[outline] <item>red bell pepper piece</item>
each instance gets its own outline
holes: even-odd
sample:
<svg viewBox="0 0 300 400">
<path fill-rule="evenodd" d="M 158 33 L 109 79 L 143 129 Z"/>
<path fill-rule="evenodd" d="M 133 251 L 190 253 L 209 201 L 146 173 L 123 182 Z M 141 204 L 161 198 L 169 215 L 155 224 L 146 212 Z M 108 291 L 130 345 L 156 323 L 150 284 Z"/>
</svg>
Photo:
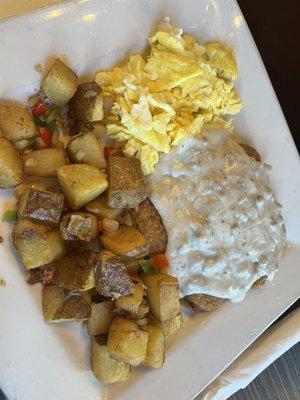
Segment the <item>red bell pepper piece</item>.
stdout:
<svg viewBox="0 0 300 400">
<path fill-rule="evenodd" d="M 51 131 L 46 127 L 38 127 L 37 130 L 37 135 L 42 138 L 43 141 L 46 147 L 46 148 L 50 148 L 52 144 L 52 138 Z"/>
<path fill-rule="evenodd" d="M 33 116 L 40 116 L 44 114 L 47 110 L 47 106 L 41 101 L 43 100 L 38 100 L 33 107 L 31 111 Z"/>
<path fill-rule="evenodd" d="M 156 254 L 158 255 L 154 255 L 152 259 L 152 263 L 154 267 L 154 268 L 159 269 L 167 268 L 169 265 L 168 259 L 167 258 L 165 254 Z"/>
<path fill-rule="evenodd" d="M 122 151 L 120 147 L 104 147 L 104 156 L 107 161 L 109 157 L 116 156 L 122 156 Z"/>
</svg>

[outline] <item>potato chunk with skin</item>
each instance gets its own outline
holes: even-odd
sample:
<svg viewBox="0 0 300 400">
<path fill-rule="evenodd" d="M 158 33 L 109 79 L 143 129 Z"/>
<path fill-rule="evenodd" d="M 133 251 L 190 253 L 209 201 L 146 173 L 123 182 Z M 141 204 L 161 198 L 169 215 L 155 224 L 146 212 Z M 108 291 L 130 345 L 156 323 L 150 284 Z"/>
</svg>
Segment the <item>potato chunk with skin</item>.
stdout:
<svg viewBox="0 0 300 400">
<path fill-rule="evenodd" d="M 102 246 L 106 249 L 111 251 L 125 259 L 128 258 L 134 258 L 143 257 L 149 254 L 149 245 L 145 238 L 138 230 L 134 228 L 129 226 L 123 225 L 115 232 L 108 234 L 110 235 L 105 234 L 100 237 L 100 242 Z"/>
<path fill-rule="evenodd" d="M 130 318 L 134 319 L 135 320 L 141 319 L 145 317 L 149 312 L 149 305 L 147 301 L 143 299 L 136 313 L 130 313 Z"/>
<path fill-rule="evenodd" d="M 23 178 L 22 165 L 21 159 L 19 154 L 10 141 L 5 138 L 0 138 L 0 188 L 4 189 L 11 188 L 21 183 Z"/>
<path fill-rule="evenodd" d="M 131 370 L 129 364 L 122 361 L 118 361 L 112 358 L 109 353 L 106 345 L 99 344 L 92 338 L 92 344 L 91 367 L 92 371 L 96 379 L 104 383 L 112 383 L 124 381 L 128 380 L 130 376 Z"/>
<path fill-rule="evenodd" d="M 121 215 L 124 209 L 112 208 L 107 207 L 107 201 L 104 194 L 98 197 L 87 204 L 86 203 L 85 209 L 89 212 L 95 214 L 98 218 L 102 219 L 106 218 L 111 219 L 117 219 L 117 217 Z"/>
<path fill-rule="evenodd" d="M 14 246 L 15 246 L 19 254 L 26 269 L 36 268 L 47 264 L 60 258 L 66 251 L 64 242 L 58 229 L 54 229 L 45 225 L 26 219 L 22 219 L 17 222 L 12 232 Z"/>
<path fill-rule="evenodd" d="M 69 103 L 68 117 L 70 118 L 71 131 L 80 132 L 80 130 L 90 129 L 92 123 L 101 121 L 103 118 L 103 96 L 101 88 L 96 82 L 85 82 L 87 83 L 80 84 L 75 94 L 72 98 Z"/>
<path fill-rule="evenodd" d="M 134 208 L 143 201 L 147 197 L 145 189 L 145 184 L 143 175 L 141 169 L 141 165 L 139 160 L 135 158 L 128 158 L 116 156 L 114 157 L 109 157 L 107 164 L 107 172 L 109 185 L 108 188 L 108 206 L 115 208 Z"/>
<path fill-rule="evenodd" d="M 57 106 L 63 106 L 67 104 L 77 90 L 78 82 L 78 76 L 58 58 L 57 58 L 52 65 L 50 69 L 45 77 L 42 82 L 42 88 L 47 97 Z"/>
<path fill-rule="evenodd" d="M 139 284 L 134 284 L 134 290 L 132 294 L 125 296 L 121 296 L 116 299 L 116 307 L 121 309 L 129 313 L 137 313 L 143 299 L 144 289 L 143 285 Z"/>
<path fill-rule="evenodd" d="M 154 316 L 150 314 L 148 318 L 151 325 L 158 326 L 162 331 L 165 337 L 166 338 L 171 336 L 177 332 L 180 328 L 182 324 L 183 320 L 182 315 L 180 312 L 177 316 L 166 321 L 162 322 L 155 318 Z"/>
<path fill-rule="evenodd" d="M 134 322 L 125 318 L 119 317 L 115 317 L 111 325 L 108 336 L 107 347 L 111 357 L 117 360 L 123 361 L 133 366 L 136 366 L 144 362 L 146 356 L 147 344 L 149 333 L 139 329 L 137 324 Z"/>
<path fill-rule="evenodd" d="M 62 194 L 49 192 L 47 191 L 42 191 L 34 189 L 29 189 L 24 192 L 19 201 L 18 206 L 18 211 L 19 217 L 32 219 L 38 222 L 56 226 L 58 225 L 64 206 L 64 197 Z"/>
<path fill-rule="evenodd" d="M 45 149 L 37 150 L 27 153 L 23 155 L 24 170 L 25 174 L 29 176 L 48 177 L 56 177 L 56 169 L 60 167 L 69 164 L 62 149 L 48 148 Z"/>
<path fill-rule="evenodd" d="M 64 289 L 80 291 L 87 291 L 95 286 L 94 272 L 94 268 L 96 260 L 96 254 L 88 251 L 79 251 L 73 251 L 67 254 L 63 257 L 58 260 L 54 274 L 53 279 L 56 285 Z"/>
<path fill-rule="evenodd" d="M 128 295 L 133 293 L 134 288 L 133 283 L 130 278 L 128 274 L 125 266 L 121 260 L 116 255 L 109 251 L 101 251 L 98 256 L 98 260 L 95 269 L 95 284 L 97 292 L 102 295 L 108 297 L 113 297 L 115 298 L 121 295 Z"/>
<path fill-rule="evenodd" d="M 113 303 L 110 301 L 106 301 L 91 305 L 92 311 L 90 316 L 87 322 L 87 327 L 89 335 L 95 336 L 108 333 L 111 322 L 113 318 Z"/>
<path fill-rule="evenodd" d="M 64 193 L 71 208 L 75 210 L 80 208 L 95 198 L 107 189 L 108 183 L 105 174 L 95 167 L 90 165 L 82 164 L 75 164 L 71 165 L 63 166 L 57 169 L 57 176 L 63 192 Z"/>
<path fill-rule="evenodd" d="M 44 286 L 42 292 L 42 305 L 44 318 L 46 322 L 55 322 L 78 321 L 84 320 L 88 318 L 91 312 L 91 307 L 85 297 L 80 294 L 71 292 L 72 293 L 65 294 L 63 289 L 53 286 Z"/>
<path fill-rule="evenodd" d="M 27 108 L 23 106 L 19 105 L 14 105 L 11 104 L 7 105 L 0 105 L 0 129 L 3 133 L 6 138 L 13 141 L 13 142 L 21 140 L 28 139 L 35 137 L 36 133 L 36 127 Z"/>
<path fill-rule="evenodd" d="M 226 299 L 222 298 L 217 298 L 217 297 L 205 294 L 191 294 L 193 295 L 188 295 L 184 297 L 181 301 L 182 305 L 192 309 L 193 311 L 197 313 L 202 312 L 208 312 L 213 311 L 221 307 L 226 301 Z"/>
<path fill-rule="evenodd" d="M 73 162 L 86 164 L 94 166 L 100 169 L 105 169 L 106 165 L 106 160 L 105 160 L 103 151 L 105 146 L 99 142 L 95 136 L 91 133 L 85 133 L 74 137 L 68 144 L 66 148 L 67 153 L 69 157 Z"/>
<path fill-rule="evenodd" d="M 166 248 L 168 239 L 165 227 L 159 214 L 154 206 L 150 200 L 146 199 L 138 206 L 136 210 L 131 210 L 130 214 L 134 221 L 138 230 L 144 235 L 150 246 L 150 255 L 165 253 Z"/>
<path fill-rule="evenodd" d="M 81 212 L 71 212 L 73 213 L 68 213 L 63 216 L 60 225 L 60 229 L 63 239 L 68 241 L 73 240 L 80 240 L 88 242 L 96 238 L 98 234 L 97 219 L 93 214 Z"/>
<path fill-rule="evenodd" d="M 179 290 L 179 284 L 178 279 L 169 275 L 161 273 L 148 274 L 150 275 L 143 274 L 141 277 L 147 287 L 148 291 L 147 292 L 151 311 L 154 315 L 158 319 L 163 322 L 175 317 L 180 311 Z"/>
<path fill-rule="evenodd" d="M 145 331 L 149 333 L 147 345 L 146 356 L 143 364 L 155 368 L 161 368 L 163 365 L 165 357 L 165 338 L 163 333 L 161 329 L 157 326 L 146 325 L 140 328 Z"/>
<path fill-rule="evenodd" d="M 19 201 L 20 198 L 26 190 L 30 189 L 34 189 L 42 191 L 46 191 L 47 189 L 47 187 L 44 183 L 40 182 L 25 182 L 23 183 L 22 183 L 16 187 L 13 193 L 17 200 L 18 199 Z"/>
</svg>

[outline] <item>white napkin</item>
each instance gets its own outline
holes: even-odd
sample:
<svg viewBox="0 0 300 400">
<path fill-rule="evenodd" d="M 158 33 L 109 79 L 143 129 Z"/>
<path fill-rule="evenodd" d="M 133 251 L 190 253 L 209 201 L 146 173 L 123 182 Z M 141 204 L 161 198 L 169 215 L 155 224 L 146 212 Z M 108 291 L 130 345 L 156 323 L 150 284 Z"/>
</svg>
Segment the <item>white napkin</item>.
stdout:
<svg viewBox="0 0 300 400">
<path fill-rule="evenodd" d="M 300 308 L 298 308 L 270 328 L 256 341 L 229 367 L 198 396 L 196 400 L 225 400 L 242 388 L 244 388 L 266 368 L 284 353 L 300 341 Z"/>
</svg>

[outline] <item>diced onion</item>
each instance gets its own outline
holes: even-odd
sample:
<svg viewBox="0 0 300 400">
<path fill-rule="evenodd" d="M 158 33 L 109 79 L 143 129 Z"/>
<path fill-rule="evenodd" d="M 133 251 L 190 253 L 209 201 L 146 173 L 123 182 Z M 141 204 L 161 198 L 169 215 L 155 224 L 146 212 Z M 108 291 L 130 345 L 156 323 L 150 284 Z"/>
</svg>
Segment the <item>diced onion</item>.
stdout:
<svg viewBox="0 0 300 400">
<path fill-rule="evenodd" d="M 84 151 L 80 150 L 76 153 L 76 158 L 80 161 L 85 157 L 86 153 Z"/>
<path fill-rule="evenodd" d="M 25 166 L 28 167 L 33 167 L 37 165 L 37 161 L 35 159 L 31 158 L 27 159 L 25 162 Z"/>
<path fill-rule="evenodd" d="M 139 319 L 135 321 L 137 324 L 138 325 L 143 326 L 148 324 L 148 318 L 143 318 Z"/>
</svg>

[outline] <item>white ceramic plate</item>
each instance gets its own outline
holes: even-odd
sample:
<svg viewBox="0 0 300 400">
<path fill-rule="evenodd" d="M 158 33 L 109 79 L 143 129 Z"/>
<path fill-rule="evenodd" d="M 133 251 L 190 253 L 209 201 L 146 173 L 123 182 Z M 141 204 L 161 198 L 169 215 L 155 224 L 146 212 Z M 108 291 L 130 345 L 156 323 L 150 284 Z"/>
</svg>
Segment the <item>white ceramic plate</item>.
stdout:
<svg viewBox="0 0 300 400">
<path fill-rule="evenodd" d="M 216 39 L 229 43 L 236 51 L 240 72 L 238 90 L 244 101 L 244 108 L 235 121 L 235 126 L 241 135 L 257 148 L 266 162 L 272 165 L 271 182 L 283 207 L 290 246 L 283 259 L 280 271 L 273 283 L 250 293 L 244 302 L 237 304 L 228 304 L 215 313 L 192 319 L 186 318 L 182 331 L 169 343 L 166 361 L 162 370 L 136 369 L 130 382 L 113 386 L 103 386 L 92 377 L 89 364 L 89 340 L 81 324 L 46 325 L 43 321 L 40 303 L 40 287 L 28 287 L 24 282 L 24 273 L 9 239 L 10 226 L 0 224 L 0 233 L 6 241 L 0 247 L 0 277 L 6 280 L 6 286 L 0 288 L 0 385 L 10 400 L 94 400 L 98 399 L 141 400 L 187 400 L 192 398 L 226 367 L 299 296 L 300 269 L 298 264 L 300 257 L 300 177 L 299 158 L 289 131 L 259 55 L 240 10 L 234 0 L 107 0 L 97 1 L 81 0 L 64 3 L 0 23 L 0 98 L 24 98 L 39 86 L 40 76 L 33 67 L 39 63 L 47 65 L 54 55 L 66 56 L 77 73 L 87 76 L 99 68 L 106 68 L 144 48 L 147 37 L 163 17 L 169 16 L 174 24 L 182 27 L 201 41 Z M 0 197 L 0 214 L 12 203 L 11 197 L 2 193 Z"/>
</svg>

